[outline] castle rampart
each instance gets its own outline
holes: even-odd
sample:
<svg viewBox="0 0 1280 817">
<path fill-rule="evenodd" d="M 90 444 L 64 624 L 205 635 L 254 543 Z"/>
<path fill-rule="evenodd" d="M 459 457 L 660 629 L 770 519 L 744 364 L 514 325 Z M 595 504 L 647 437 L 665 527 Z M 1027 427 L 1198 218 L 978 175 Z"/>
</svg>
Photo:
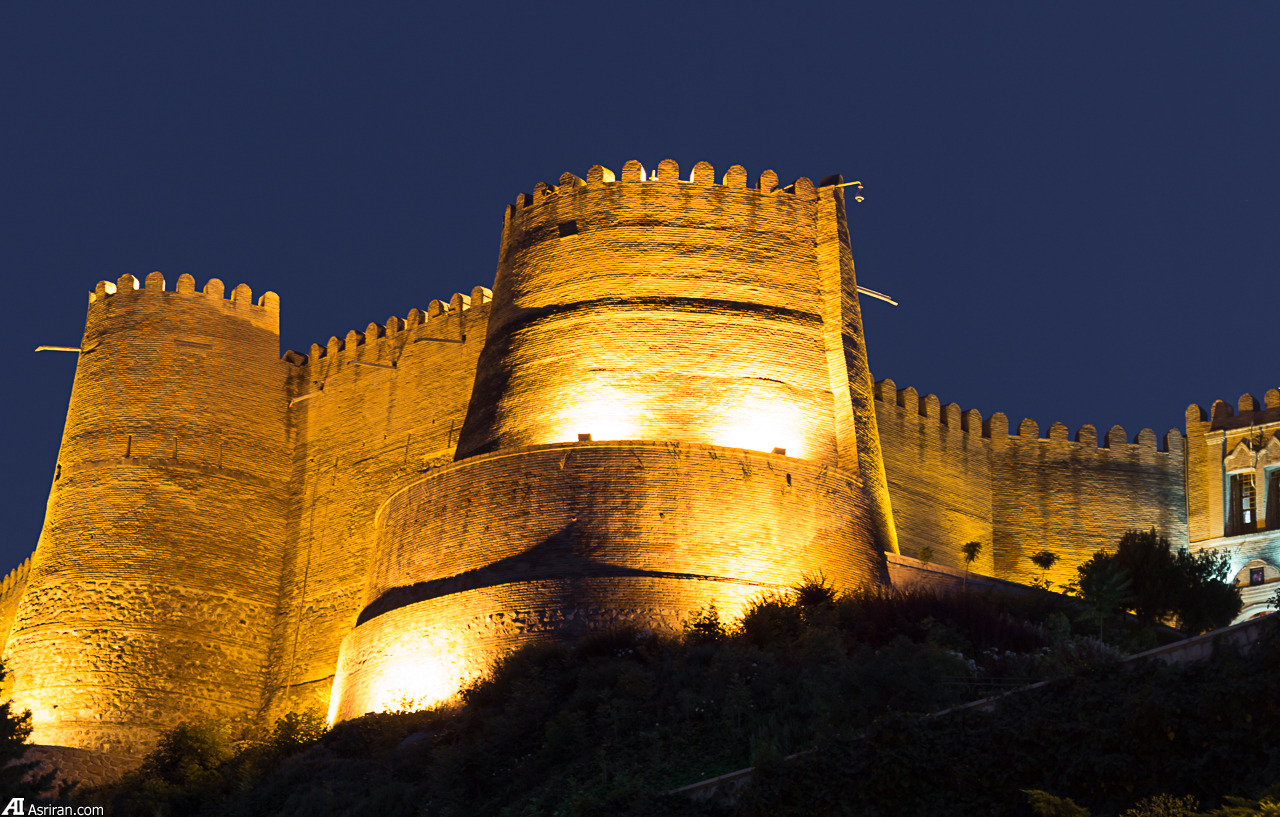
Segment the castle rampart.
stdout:
<svg viewBox="0 0 1280 817">
<path fill-rule="evenodd" d="M 314 346 L 299 368 L 303 389 L 291 400 L 298 441 L 293 460 L 295 507 L 282 579 L 272 672 L 272 712 L 314 705 L 326 706 L 341 640 L 350 630 L 361 607 L 372 551 L 375 513 L 388 494 L 435 466 L 453 459 L 487 325 L 491 292 L 478 286 L 469 295 L 455 294 L 447 304 L 433 300 L 425 311 L 412 309 L 404 319 L 389 318 L 384 325 L 370 324 L 363 333 L 349 332 L 343 341 L 333 337 L 326 346 Z"/>
<path fill-rule="evenodd" d="M 749 598 L 794 584 L 803 576 L 824 573 L 844 587 L 883 582 L 886 572 L 878 553 L 866 545 L 869 517 L 855 477 L 837 468 L 779 455 L 676 442 L 620 441 L 552 444 L 493 452 L 450 465 L 393 495 L 379 512 L 377 549 L 360 623 L 346 640 L 331 711 L 339 719 L 396 704 L 403 697 L 425 702 L 442 697 L 482 672 L 492 658 L 536 633 L 539 638 L 571 634 L 625 620 L 647 628 L 671 627 L 711 603 L 725 616 L 736 616 Z M 464 629 L 438 636 L 448 641 L 448 671 L 422 672 L 441 646 L 429 640 L 413 647 L 391 632 L 407 626 L 411 632 L 434 630 L 438 614 L 454 600 L 472 612 Z M 389 630 L 384 618 L 400 623 Z"/>
<path fill-rule="evenodd" d="M 30 570 L 31 558 L 29 557 L 11 571 L 0 581 L 0 637 L 7 639 L 17 612 L 18 605 L 26 589 Z M 0 696 L 7 696 L 12 685 L 11 676 L 0 689 Z"/>
<path fill-rule="evenodd" d="M 1134 528 L 1156 527 L 1178 542 L 1213 548 L 1230 539 L 1250 577 L 1279 582 L 1280 538 L 1245 511 L 1280 525 L 1280 503 L 1256 492 L 1280 469 L 1280 391 L 1188 411 L 1187 436 L 1095 430 L 1009 422 L 870 378 L 840 176 L 785 185 L 766 170 L 754 186 L 736 164 L 716 183 L 712 166 L 699 162 L 685 179 L 670 159 L 650 173 L 637 162 L 539 184 L 505 212 L 494 291 L 481 287 L 279 357 L 279 298 L 184 275 L 169 292 L 160 273 L 99 283 L 93 293 L 44 528 L 35 556 L 0 583 L 0 623 L 16 703 L 33 710 L 39 742 L 137 755 L 178 720 L 213 716 L 263 721 L 288 710 L 325 705 L 333 718 L 435 700 L 457 689 L 506 649 L 621 622 L 672 629 L 709 603 L 731 617 L 753 596 L 820 574 L 844 587 L 887 581 L 886 552 L 901 562 L 929 547 L 942 566 L 964 569 L 959 547 L 975 539 L 985 546 L 975 572 L 1020 582 L 1041 577 L 1027 557 L 1046 548 L 1063 558 L 1050 580 L 1062 585 L 1087 556 Z"/>
<path fill-rule="evenodd" d="M 459 596 L 458 605 L 495 605 L 475 614 L 561 622 L 542 629 L 548 636 L 622 618 L 679 619 L 712 602 L 733 615 L 750 595 L 822 572 L 847 585 L 886 580 L 876 519 L 871 504 L 888 496 L 866 490 L 883 472 L 863 472 L 855 394 L 869 392 L 854 280 L 839 190 L 799 179 L 787 193 L 769 173 L 758 190 L 745 188 L 745 171 L 735 168 L 716 186 L 711 166 L 700 162 L 686 182 L 668 160 L 652 175 L 630 162 L 617 182 L 607 169 L 594 167 L 585 181 L 568 173 L 507 209 L 490 322 L 454 464 L 393 496 L 379 513 L 378 541 L 360 622 L 344 642 L 331 712 L 341 718 L 389 705 L 388 694 L 430 700 L 446 694 L 516 640 L 492 639 L 481 626 L 446 639 L 457 657 L 448 672 L 424 673 L 421 666 L 444 647 L 423 640 L 416 652 L 385 621 L 431 632 L 445 598 Z M 524 608 L 510 600 L 541 581 L 559 589 Z M 594 597 L 592 616 L 576 601 Z"/>
<path fill-rule="evenodd" d="M 34 711 L 37 742 L 125 752 L 145 747 L 159 730 L 185 717 L 253 713 L 261 702 L 272 615 L 277 602 L 289 484 L 286 386 L 290 366 L 278 359 L 278 301 L 270 293 L 254 304 L 247 286 L 236 287 L 228 300 L 216 278 L 196 293 L 190 276 L 180 277 L 176 291 L 165 291 L 163 277 L 153 272 L 144 288 L 129 274 L 113 285 L 100 282 L 93 294 L 45 524 L 5 651 L 16 705 Z"/>
<path fill-rule="evenodd" d="M 983 574 L 1025 583 L 1041 576 L 1028 557 L 1039 550 L 1050 550 L 1060 557 L 1059 565 L 1047 578 L 1060 585 L 1074 579 L 1074 568 L 1100 548 L 1113 546 L 1127 530 L 1156 528 L 1175 542 L 1187 542 L 1183 434 L 1171 429 L 1158 449 L 1155 434 L 1144 428 L 1131 443 L 1118 425 L 1107 432 L 1100 447 L 1095 427 L 1086 425 L 1071 437 L 1063 423 L 1053 423 L 1043 438 L 1035 422 L 1024 419 L 1014 434 L 1005 415 L 998 412 L 984 420 L 976 410 L 963 411 L 953 403 L 942 407 L 934 395 L 920 396 L 914 388 L 898 389 L 891 379 L 877 383 L 877 414 L 898 532 L 904 553 L 914 556 L 927 546 L 941 565 L 964 568 L 959 547 L 970 540 L 983 543 L 983 553 L 971 568 Z"/>
<path fill-rule="evenodd" d="M 822 334 L 822 303 L 815 269 L 816 197 L 810 184 L 803 194 L 766 195 L 756 190 L 680 180 L 672 162 L 646 180 L 606 182 L 603 170 L 587 175 L 603 179 L 589 184 L 567 174 L 558 189 L 542 188 L 530 204 L 508 208 L 495 288 L 511 297 L 496 303 L 459 457 L 510 447 L 576 440 L 578 433 L 593 433 L 596 439 L 672 439 L 729 446 L 771 435 L 768 448 L 783 447 L 796 456 L 835 463 L 835 438 Z"/>
</svg>

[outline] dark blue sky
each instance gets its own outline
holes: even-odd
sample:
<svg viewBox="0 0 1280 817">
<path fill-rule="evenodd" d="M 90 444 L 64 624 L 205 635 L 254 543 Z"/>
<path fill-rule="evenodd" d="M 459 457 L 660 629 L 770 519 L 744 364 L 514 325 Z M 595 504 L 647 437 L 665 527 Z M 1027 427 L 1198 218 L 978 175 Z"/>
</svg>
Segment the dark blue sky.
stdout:
<svg viewBox="0 0 1280 817">
<path fill-rule="evenodd" d="M 627 10 L 613 4 L 62 4 L 7 1 L 0 8 L 0 262 L 6 284 L 0 335 L 5 363 L 2 571 L 35 546 L 74 372 L 74 355 L 31 352 L 37 344 L 78 344 L 89 291 L 97 280 L 160 269 L 171 282 L 183 272 L 281 294 L 283 347 L 298 349 L 493 280 L 503 207 L 539 181 L 636 158 L 651 167 L 670 156 L 687 172 L 697 160 L 778 172 L 783 181 L 838 173 L 865 182 L 867 201 L 850 212 L 859 282 L 894 295 L 902 307 L 863 301 L 872 372 L 968 408 L 1077 426 L 1181 428 L 1185 406 L 1276 387 L 1280 153 L 1280 5 L 1273 3 L 840 3 L 802 5 L 650 3 Z"/>
</svg>

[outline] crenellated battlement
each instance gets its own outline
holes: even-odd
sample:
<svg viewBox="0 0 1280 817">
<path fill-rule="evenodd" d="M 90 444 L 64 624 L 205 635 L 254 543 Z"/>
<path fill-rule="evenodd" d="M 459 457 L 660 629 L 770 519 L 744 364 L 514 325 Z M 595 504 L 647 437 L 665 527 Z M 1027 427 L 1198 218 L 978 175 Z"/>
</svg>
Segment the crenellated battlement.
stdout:
<svg viewBox="0 0 1280 817">
<path fill-rule="evenodd" d="M 1071 436 L 1065 423 L 1057 422 L 1051 423 L 1045 435 L 1041 436 L 1038 424 L 1030 418 L 1022 419 L 1015 431 L 1011 431 L 1008 417 L 1000 411 L 984 419 L 977 409 L 962 410 L 955 402 L 940 407 L 937 395 L 929 394 L 921 396 L 914 387 L 898 388 L 893 380 L 886 378 L 875 383 L 875 399 L 908 410 L 914 409 L 919 416 L 934 419 L 941 425 L 991 440 L 1039 441 L 1080 446 L 1087 449 L 1105 450 L 1131 446 L 1138 450 L 1161 454 L 1182 453 L 1183 434 L 1175 428 L 1167 432 L 1157 449 L 1157 435 L 1146 427 L 1129 440 L 1123 426 L 1113 425 L 1099 441 L 1097 426 L 1084 424 Z"/>
<path fill-rule="evenodd" d="M 172 294 L 194 296 L 230 302 L 237 305 L 278 313 L 280 306 L 279 295 L 270 291 L 266 292 L 254 302 L 251 288 L 242 282 L 232 289 L 230 295 L 226 295 L 225 283 L 217 278 L 209 278 L 202 290 L 196 291 L 194 276 L 184 272 L 178 279 Z M 145 284 L 130 273 L 123 274 L 114 283 L 104 280 L 98 282 L 89 296 L 91 306 L 119 296 L 125 296 L 144 292 L 150 294 L 166 292 L 166 282 L 162 273 L 155 271 L 146 275 Z"/>
<path fill-rule="evenodd" d="M 882 552 L 931 555 L 939 564 L 1015 581 L 1067 581 L 1080 563 L 1130 530 L 1156 527 L 1178 543 L 1222 537 L 1230 468 L 1247 426 L 1267 424 L 1267 446 L 1280 430 L 1280 389 L 1188 409 L 1188 436 L 1050 423 L 969 409 L 869 375 L 845 199 L 862 200 L 861 185 L 838 176 L 781 183 L 776 172 L 664 160 L 651 169 L 635 160 L 540 182 L 506 208 L 492 290 L 479 286 L 279 355 L 279 297 L 220 280 L 126 274 L 94 287 L 41 541 L 35 555 L 0 580 L 0 627 L 19 705 L 36 711 L 37 741 L 105 750 L 145 751 L 160 731 L 187 717 L 269 717 L 331 702 L 335 716 L 451 693 L 452 676 L 420 667 L 477 666 L 531 638 L 624 620 L 665 628 L 712 602 L 727 606 L 818 572 L 849 585 L 887 581 Z M 1050 576 L 1035 568 L 1030 556 L 1046 549 L 1062 558 Z M 971 541 L 984 546 L 977 562 L 961 556 Z"/>
<path fill-rule="evenodd" d="M 1261 403 L 1250 393 L 1241 394 L 1234 406 L 1230 401 L 1220 399 L 1213 402 L 1208 410 L 1197 404 L 1190 404 L 1185 412 L 1188 429 L 1195 424 L 1208 423 L 1213 430 L 1227 430 L 1250 426 L 1280 422 L 1280 389 L 1272 388 L 1267 391 Z"/>
<path fill-rule="evenodd" d="M 31 566 L 32 557 L 28 556 L 22 563 L 8 573 L 0 582 L 0 638 L 7 639 L 11 631 L 19 603 L 27 587 Z M 10 675 L 5 679 L 5 687 L 0 693 L 7 695 L 11 690 L 14 676 Z"/>
<path fill-rule="evenodd" d="M 475 286 L 470 295 L 454 293 L 447 303 L 437 299 L 430 301 L 425 312 L 415 307 L 409 310 L 404 319 L 394 316 L 389 317 L 384 324 L 370 322 L 363 331 L 349 330 L 344 337 L 331 336 L 325 345 L 313 343 L 306 355 L 290 350 L 281 356 L 283 360 L 297 366 L 307 366 L 320 360 L 337 361 L 345 359 L 342 355 L 346 351 L 354 354 L 359 347 L 375 344 L 379 341 L 394 342 L 407 336 L 411 340 L 444 326 L 446 322 L 476 307 L 482 306 L 492 301 L 492 290 L 482 286 Z M 460 341 L 460 337 L 442 340 Z"/>
<path fill-rule="evenodd" d="M 22 563 L 8 572 L 0 583 L 0 597 L 6 596 L 17 587 L 24 586 L 30 571 L 31 563 L 31 556 L 28 556 Z"/>
<path fill-rule="evenodd" d="M 570 172 L 562 174 L 557 184 L 537 182 L 532 193 L 520 193 L 515 203 L 507 208 L 507 219 L 554 198 L 584 190 L 597 190 L 610 185 L 636 185 L 681 184 L 699 187 L 719 187 L 753 193 L 762 196 L 781 196 L 803 200 L 814 200 L 817 196 L 817 188 L 840 184 L 838 177 L 827 177 L 816 187 L 808 177 L 800 177 L 788 185 L 780 187 L 777 172 L 765 169 L 756 179 L 754 185 L 748 185 L 749 178 L 747 170 L 741 165 L 732 165 L 716 182 L 714 166 L 705 161 L 698 162 L 686 178 L 682 178 L 678 163 L 671 159 L 663 159 L 655 169 L 648 170 L 637 159 L 626 162 L 620 174 L 600 165 L 591 166 L 584 179 Z M 855 182 L 859 191 L 854 200 L 861 201 L 860 184 Z"/>
</svg>

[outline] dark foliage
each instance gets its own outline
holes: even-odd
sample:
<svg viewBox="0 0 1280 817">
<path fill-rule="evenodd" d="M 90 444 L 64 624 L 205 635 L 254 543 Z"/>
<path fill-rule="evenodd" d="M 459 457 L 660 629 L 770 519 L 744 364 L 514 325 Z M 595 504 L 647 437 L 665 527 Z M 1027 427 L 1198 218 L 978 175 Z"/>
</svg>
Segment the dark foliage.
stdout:
<svg viewBox="0 0 1280 817">
<path fill-rule="evenodd" d="M 882 718 L 934 711 L 1010 686 L 1058 676 L 1115 656 L 1115 651 L 1080 633 L 1083 603 L 1041 592 L 1012 598 L 996 594 L 868 591 L 841 595 L 819 576 L 789 594 L 758 598 L 739 622 L 726 626 L 711 607 L 701 612 L 677 639 L 625 627 L 590 634 L 574 644 L 536 643 L 502 658 L 488 678 L 464 691 L 459 704 L 423 712 L 370 715 L 340 724 L 319 738 L 294 717 L 211 770 L 198 740 L 168 736 L 187 764 L 165 761 L 164 768 L 195 768 L 184 785 L 144 781 L 116 791 L 109 814 L 342 815 L 682 815 L 731 813 L 662 793 L 682 785 L 754 764 L 776 764 L 793 753 L 862 732 Z"/>
<path fill-rule="evenodd" d="M 718 611 L 713 603 L 707 608 L 700 611 L 684 624 L 684 635 L 686 642 L 693 644 L 712 643 L 719 641 L 726 637 L 727 633 L 720 619 Z"/>
<path fill-rule="evenodd" d="M 837 588 L 828 581 L 824 575 L 820 575 L 809 577 L 805 577 L 801 584 L 794 590 L 794 604 L 802 610 L 811 610 L 831 605 L 836 601 L 838 594 Z"/>
<path fill-rule="evenodd" d="M 1026 815 L 1026 790 L 1038 790 L 1075 801 L 1096 814 L 1115 814 L 1131 804 L 1148 801 L 1136 814 L 1158 814 L 1157 806 L 1190 797 L 1211 808 L 1226 795 L 1255 796 L 1280 776 L 1280 627 L 1274 625 L 1247 656 L 1223 649 L 1209 661 L 1171 667 L 1158 662 L 1105 666 L 1004 699 L 995 711 L 961 711 L 942 718 L 885 717 L 862 739 L 835 738 L 804 759 L 761 767 L 740 807 L 743 815 L 847 814 L 852 815 Z"/>
<path fill-rule="evenodd" d="M 29 747 L 29 740 L 32 730 L 32 719 L 30 711 L 14 713 L 11 700 L 0 704 L 0 791 L 6 798 L 13 797 L 35 798 L 47 796 L 53 787 L 55 773 L 51 771 L 42 775 L 34 774 L 36 763 L 24 763 L 22 759 Z M 7 670 L 0 663 L 0 685 L 7 676 Z"/>
<path fill-rule="evenodd" d="M 1229 562 L 1227 555 L 1205 552 L 1198 554 L 1174 550 L 1168 540 L 1152 531 L 1130 531 L 1123 536 L 1115 551 L 1099 551 L 1078 568 L 1078 588 L 1081 595 L 1097 607 L 1100 620 L 1120 608 L 1131 608 L 1140 618 L 1152 622 L 1176 616 L 1184 632 L 1195 634 L 1230 624 L 1242 606 L 1238 593 L 1228 580 Z"/>
<path fill-rule="evenodd" d="M 1176 571 L 1183 578 L 1177 603 L 1176 612 L 1183 630 L 1192 635 L 1227 625 L 1238 615 L 1242 607 L 1242 601 L 1236 588 L 1231 582 L 1229 572 L 1230 564 L 1228 555 L 1224 552 L 1213 553 L 1205 551 L 1197 554 L 1181 551 L 1176 554 Z"/>
<path fill-rule="evenodd" d="M 232 755 L 226 726 L 215 721 L 194 723 L 183 723 L 163 734 L 156 749 L 145 759 L 140 770 L 143 777 L 154 779 L 177 785 L 192 783 L 214 770 Z"/>
</svg>

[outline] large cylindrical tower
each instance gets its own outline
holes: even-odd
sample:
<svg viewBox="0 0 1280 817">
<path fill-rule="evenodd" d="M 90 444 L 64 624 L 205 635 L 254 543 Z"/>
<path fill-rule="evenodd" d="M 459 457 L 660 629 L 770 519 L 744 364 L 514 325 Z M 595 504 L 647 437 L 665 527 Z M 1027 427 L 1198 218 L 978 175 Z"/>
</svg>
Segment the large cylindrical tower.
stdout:
<svg viewBox="0 0 1280 817">
<path fill-rule="evenodd" d="M 269 292 L 253 304 L 248 286 L 237 286 L 228 300 L 217 278 L 197 293 L 190 275 L 180 277 L 175 291 L 166 291 L 162 275 L 152 272 L 142 289 L 130 274 L 115 284 L 101 282 L 91 296 L 86 328 L 45 523 L 6 650 L 16 706 L 33 710 L 36 742 L 126 753 L 148 749 L 160 730 L 187 718 L 232 717 L 260 707 L 270 631 L 277 601 L 289 476 L 286 379 L 291 366 L 278 358 L 279 298 Z"/>
<path fill-rule="evenodd" d="M 832 181 L 818 189 L 806 178 L 780 189 L 771 170 L 749 189 L 745 170 L 734 165 L 717 185 L 711 166 L 700 162 L 686 180 L 670 160 L 651 173 L 630 161 L 620 176 L 595 166 L 584 180 L 565 173 L 558 186 L 540 185 L 506 212 L 489 328 L 454 463 L 395 493 L 378 511 L 376 552 L 360 621 L 343 645 L 330 709 L 334 719 L 446 696 L 502 651 L 529 641 L 625 620 L 669 628 L 708 603 L 731 617 L 753 596 L 820 573 L 847 587 L 884 577 L 882 549 L 895 547 L 878 447 L 841 192 Z"/>
</svg>

